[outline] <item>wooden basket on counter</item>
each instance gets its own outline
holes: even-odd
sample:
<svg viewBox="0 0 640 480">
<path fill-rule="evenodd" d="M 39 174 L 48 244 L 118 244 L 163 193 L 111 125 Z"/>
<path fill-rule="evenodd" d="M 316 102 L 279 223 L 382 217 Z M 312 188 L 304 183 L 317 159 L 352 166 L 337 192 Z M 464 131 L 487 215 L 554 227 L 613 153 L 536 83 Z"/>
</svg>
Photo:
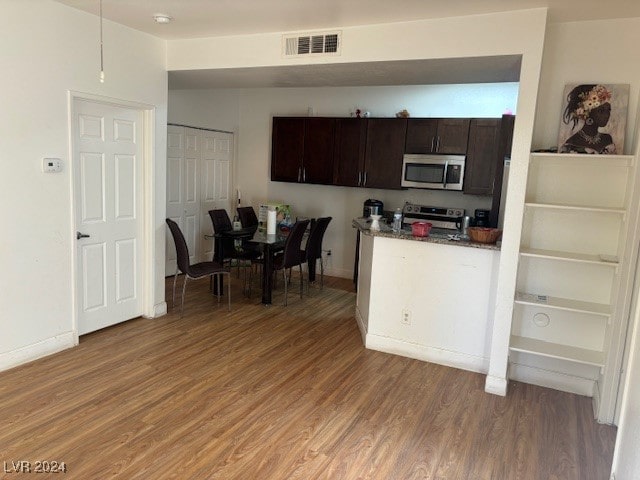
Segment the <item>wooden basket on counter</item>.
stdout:
<svg viewBox="0 0 640 480">
<path fill-rule="evenodd" d="M 471 241 L 474 242 L 489 244 L 493 244 L 498 240 L 502 233 L 502 230 L 494 228 L 480 227 L 468 227 L 468 234 Z"/>
</svg>

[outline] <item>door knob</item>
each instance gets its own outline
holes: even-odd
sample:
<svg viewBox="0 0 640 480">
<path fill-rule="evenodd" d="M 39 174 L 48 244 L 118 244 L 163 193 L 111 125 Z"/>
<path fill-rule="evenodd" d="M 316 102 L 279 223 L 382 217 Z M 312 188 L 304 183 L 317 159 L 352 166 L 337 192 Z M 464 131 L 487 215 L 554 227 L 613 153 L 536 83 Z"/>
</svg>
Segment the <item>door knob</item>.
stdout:
<svg viewBox="0 0 640 480">
<path fill-rule="evenodd" d="M 82 232 L 77 232 L 77 238 L 78 240 L 84 238 L 89 238 L 90 236 L 91 235 L 80 233 Z"/>
</svg>

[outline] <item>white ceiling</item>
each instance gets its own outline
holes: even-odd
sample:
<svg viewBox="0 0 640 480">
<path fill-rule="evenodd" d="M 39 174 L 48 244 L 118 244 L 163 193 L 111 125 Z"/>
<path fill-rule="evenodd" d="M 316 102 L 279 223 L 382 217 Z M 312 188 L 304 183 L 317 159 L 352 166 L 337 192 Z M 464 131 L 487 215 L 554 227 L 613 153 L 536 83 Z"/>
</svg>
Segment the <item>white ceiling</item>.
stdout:
<svg viewBox="0 0 640 480">
<path fill-rule="evenodd" d="M 615 18 L 640 17 L 640 1 L 635 0 L 368 0 L 102 0 L 104 18 L 165 39 L 175 39 L 277 32 L 289 32 L 343 27 L 487 13 L 543 7 L 548 7 L 550 21 L 557 22 Z M 97 15 L 99 10 L 99 0 L 56 0 L 59 2 Z M 167 14 L 175 19 L 168 25 L 157 25 L 152 18 L 155 13 Z"/>
<path fill-rule="evenodd" d="M 640 17 L 640 0 L 367 0 L 102 0 L 104 18 L 167 40 L 189 38 L 252 34 L 274 32 L 298 32 L 375 24 L 496 12 L 501 11 L 548 7 L 550 22 L 580 21 L 596 19 Z M 333 64 L 169 72 L 169 89 L 213 88 L 349 86 L 441 84 L 519 81 L 520 58 L 511 56 L 471 59 L 428 60 L 347 64 Z M 99 0 L 55 0 L 61 3 L 97 15 L 99 11 Z M 162 25 L 154 22 L 153 14 L 166 14 L 174 18 L 170 24 Z"/>
</svg>

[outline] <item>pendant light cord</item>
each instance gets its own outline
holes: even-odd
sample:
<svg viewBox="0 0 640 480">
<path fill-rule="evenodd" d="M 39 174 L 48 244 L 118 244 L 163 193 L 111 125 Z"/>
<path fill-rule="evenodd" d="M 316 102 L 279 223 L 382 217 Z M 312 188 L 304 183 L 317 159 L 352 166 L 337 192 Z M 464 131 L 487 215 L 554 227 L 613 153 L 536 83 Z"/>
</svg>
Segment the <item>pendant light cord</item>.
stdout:
<svg viewBox="0 0 640 480">
<path fill-rule="evenodd" d="M 102 0 L 99 0 L 100 16 L 100 78 L 100 82 L 104 84 L 104 71 L 103 50 L 103 19 L 102 4 Z"/>
</svg>

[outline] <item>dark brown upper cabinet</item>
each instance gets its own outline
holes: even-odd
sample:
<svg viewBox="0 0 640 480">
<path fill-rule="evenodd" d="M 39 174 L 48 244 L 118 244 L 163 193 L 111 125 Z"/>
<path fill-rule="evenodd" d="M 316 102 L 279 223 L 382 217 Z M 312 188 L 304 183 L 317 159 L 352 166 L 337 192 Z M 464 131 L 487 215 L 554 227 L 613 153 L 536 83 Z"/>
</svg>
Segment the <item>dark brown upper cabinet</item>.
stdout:
<svg viewBox="0 0 640 480">
<path fill-rule="evenodd" d="M 300 118 L 290 117 L 273 117 L 272 146 L 271 179 L 275 181 L 328 184 L 333 182 L 334 166 L 333 161 L 335 130 L 335 119 L 319 117 Z"/>
<path fill-rule="evenodd" d="M 296 118 L 277 118 L 273 117 L 272 146 L 271 179 L 275 181 L 296 182 L 300 180 L 301 176 L 302 157 L 304 150 L 304 119 Z"/>
<path fill-rule="evenodd" d="M 417 118 L 413 119 L 409 118 L 407 123 L 407 127 L 405 149 L 405 153 L 417 154 L 426 153 L 457 154 L 466 154 L 467 148 L 470 124 L 470 119 L 454 118 Z"/>
<path fill-rule="evenodd" d="M 393 118 L 368 118 L 367 123 L 367 131 L 364 170 L 360 186 L 370 188 L 401 189 L 401 184 L 403 158 L 407 126 L 407 119 Z"/>
<path fill-rule="evenodd" d="M 334 157 L 335 119 L 331 118 L 319 118 L 305 118 L 305 142 L 302 169 L 302 181 L 306 183 L 329 184 L 333 184 Z"/>
<path fill-rule="evenodd" d="M 367 120 L 358 118 L 338 118 L 336 121 L 336 132 L 334 148 L 334 179 L 333 183 L 336 185 L 358 187 L 362 184 L 365 161 L 365 156 L 367 129 Z"/>
<path fill-rule="evenodd" d="M 463 192 L 467 194 L 482 195 L 492 195 L 494 191 L 494 186 L 496 174 L 501 126 L 501 119 L 472 119 L 470 123 L 469 141 L 466 159 Z M 497 188 L 502 188 L 500 183 Z"/>
<path fill-rule="evenodd" d="M 493 191 L 492 206 L 490 217 L 490 226 L 497 227 L 498 223 L 498 217 L 500 212 L 502 189 L 503 182 L 505 181 L 504 174 L 505 160 L 510 159 L 511 155 L 514 125 L 515 125 L 515 116 L 511 115 L 503 115 L 500 122 L 500 138 L 498 144 L 498 148 L 495 171 L 495 182 Z"/>
</svg>

